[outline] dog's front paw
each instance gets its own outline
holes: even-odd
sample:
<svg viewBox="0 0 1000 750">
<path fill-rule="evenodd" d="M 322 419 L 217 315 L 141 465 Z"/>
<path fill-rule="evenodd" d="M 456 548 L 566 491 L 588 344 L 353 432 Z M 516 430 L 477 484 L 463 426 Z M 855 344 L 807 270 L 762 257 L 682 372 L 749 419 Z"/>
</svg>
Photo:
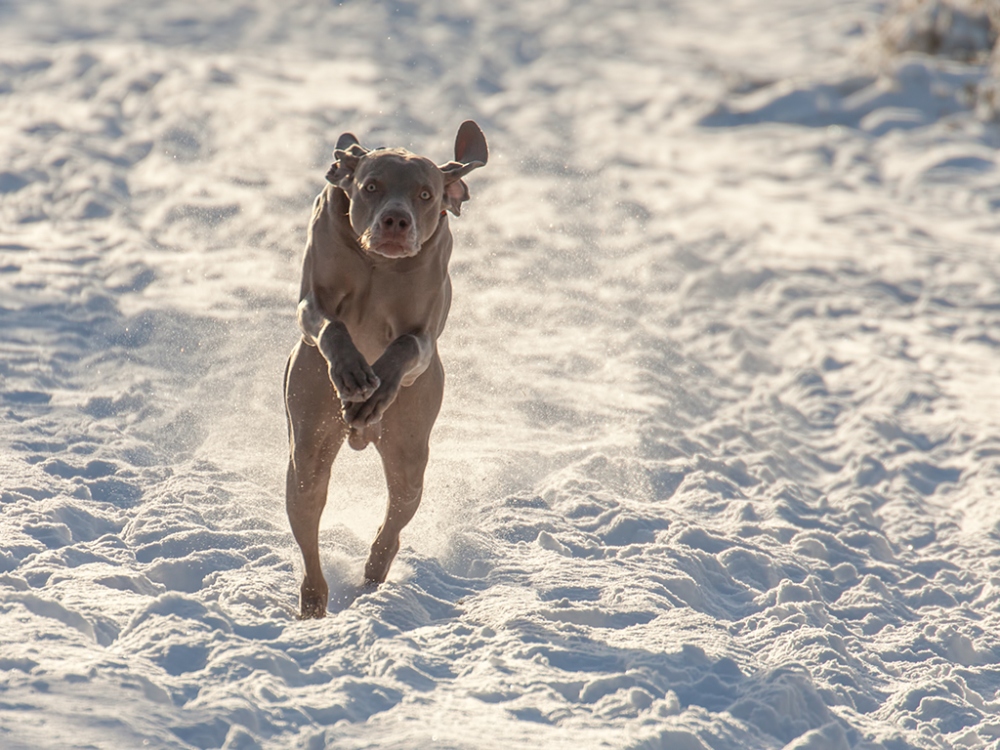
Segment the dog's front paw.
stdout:
<svg viewBox="0 0 1000 750">
<path fill-rule="evenodd" d="M 367 400 L 346 405 L 344 409 L 344 419 L 349 426 L 359 429 L 372 425 L 381 420 L 383 414 L 393 402 L 398 394 L 399 388 L 399 382 L 383 381 L 379 387 Z"/>
<path fill-rule="evenodd" d="M 361 356 L 357 353 L 357 357 L 337 358 L 329 363 L 329 373 L 330 379 L 337 391 L 338 395 L 343 403 L 363 402 L 369 399 L 379 388 L 381 381 Z"/>
</svg>

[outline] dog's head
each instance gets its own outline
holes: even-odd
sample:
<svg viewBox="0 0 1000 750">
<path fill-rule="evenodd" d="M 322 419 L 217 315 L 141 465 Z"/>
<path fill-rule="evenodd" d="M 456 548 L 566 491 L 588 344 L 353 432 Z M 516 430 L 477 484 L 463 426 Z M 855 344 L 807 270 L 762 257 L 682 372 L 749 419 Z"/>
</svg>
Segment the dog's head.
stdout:
<svg viewBox="0 0 1000 750">
<path fill-rule="evenodd" d="M 455 160 L 439 166 L 427 159 L 402 149 L 364 149 L 352 133 L 345 133 L 339 138 L 334 153 L 335 161 L 326 176 L 328 181 L 344 190 L 350 200 L 349 220 L 364 250 L 391 258 L 413 257 L 434 233 L 445 210 L 460 216 L 461 204 L 471 196 L 462 176 L 487 163 L 488 149 L 484 134 L 471 119 L 460 126 L 455 142 Z"/>
</svg>

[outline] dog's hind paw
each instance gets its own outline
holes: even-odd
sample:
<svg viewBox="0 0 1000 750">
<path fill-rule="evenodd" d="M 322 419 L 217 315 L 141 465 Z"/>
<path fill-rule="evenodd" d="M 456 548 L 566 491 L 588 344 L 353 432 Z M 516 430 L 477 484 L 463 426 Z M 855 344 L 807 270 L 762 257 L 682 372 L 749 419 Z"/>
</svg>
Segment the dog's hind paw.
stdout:
<svg viewBox="0 0 1000 750">
<path fill-rule="evenodd" d="M 317 598 L 309 601 L 304 600 L 301 604 L 301 610 L 299 616 L 299 620 L 320 619 L 325 617 L 327 613 L 326 608 L 326 603 L 321 601 Z"/>
<path fill-rule="evenodd" d="M 311 586 L 304 584 L 300 595 L 300 610 L 299 619 L 303 620 L 324 618 L 327 613 L 327 605 L 328 595 L 325 588 L 322 593 L 317 591 Z"/>
</svg>

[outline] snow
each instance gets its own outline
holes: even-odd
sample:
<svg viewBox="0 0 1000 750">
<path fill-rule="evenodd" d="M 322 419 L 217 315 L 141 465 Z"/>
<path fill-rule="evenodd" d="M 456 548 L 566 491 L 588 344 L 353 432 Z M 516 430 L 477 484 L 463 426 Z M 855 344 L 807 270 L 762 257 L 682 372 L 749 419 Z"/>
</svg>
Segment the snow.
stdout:
<svg viewBox="0 0 1000 750">
<path fill-rule="evenodd" d="M 883 23 L 881 3 L 793 0 L 351 3 L 44 0 L 0 5 L 0 740 L 3 748 L 626 748 L 650 750 L 992 748 L 1000 744 L 1000 355 L 999 175 L 990 61 L 922 54 L 921 19 Z M 301 564 L 284 515 L 285 426 L 279 386 L 285 357 L 296 339 L 294 315 L 306 221 L 339 133 L 352 130 L 368 145 L 399 145 L 444 162 L 459 122 L 475 118 L 491 143 L 491 163 L 468 179 L 473 198 L 454 225 L 453 308 L 440 347 L 448 378 L 421 506 L 384 587 L 360 589 L 365 551 L 383 512 L 384 484 L 375 453 L 341 452 L 321 533 L 331 612 L 323 622 L 295 619 Z M 905 7 L 941 19 L 940 3 Z"/>
</svg>

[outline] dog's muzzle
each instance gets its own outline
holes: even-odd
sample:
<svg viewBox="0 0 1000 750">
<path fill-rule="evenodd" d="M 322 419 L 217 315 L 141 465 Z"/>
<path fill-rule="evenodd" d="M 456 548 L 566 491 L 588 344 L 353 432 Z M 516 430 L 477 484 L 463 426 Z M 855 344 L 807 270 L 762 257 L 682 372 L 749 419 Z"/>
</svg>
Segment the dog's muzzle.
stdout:
<svg viewBox="0 0 1000 750">
<path fill-rule="evenodd" d="M 420 252 L 415 222 L 412 215 L 408 212 L 398 208 L 387 208 L 380 213 L 360 238 L 361 245 L 364 250 L 392 258 L 409 257 Z"/>
</svg>

